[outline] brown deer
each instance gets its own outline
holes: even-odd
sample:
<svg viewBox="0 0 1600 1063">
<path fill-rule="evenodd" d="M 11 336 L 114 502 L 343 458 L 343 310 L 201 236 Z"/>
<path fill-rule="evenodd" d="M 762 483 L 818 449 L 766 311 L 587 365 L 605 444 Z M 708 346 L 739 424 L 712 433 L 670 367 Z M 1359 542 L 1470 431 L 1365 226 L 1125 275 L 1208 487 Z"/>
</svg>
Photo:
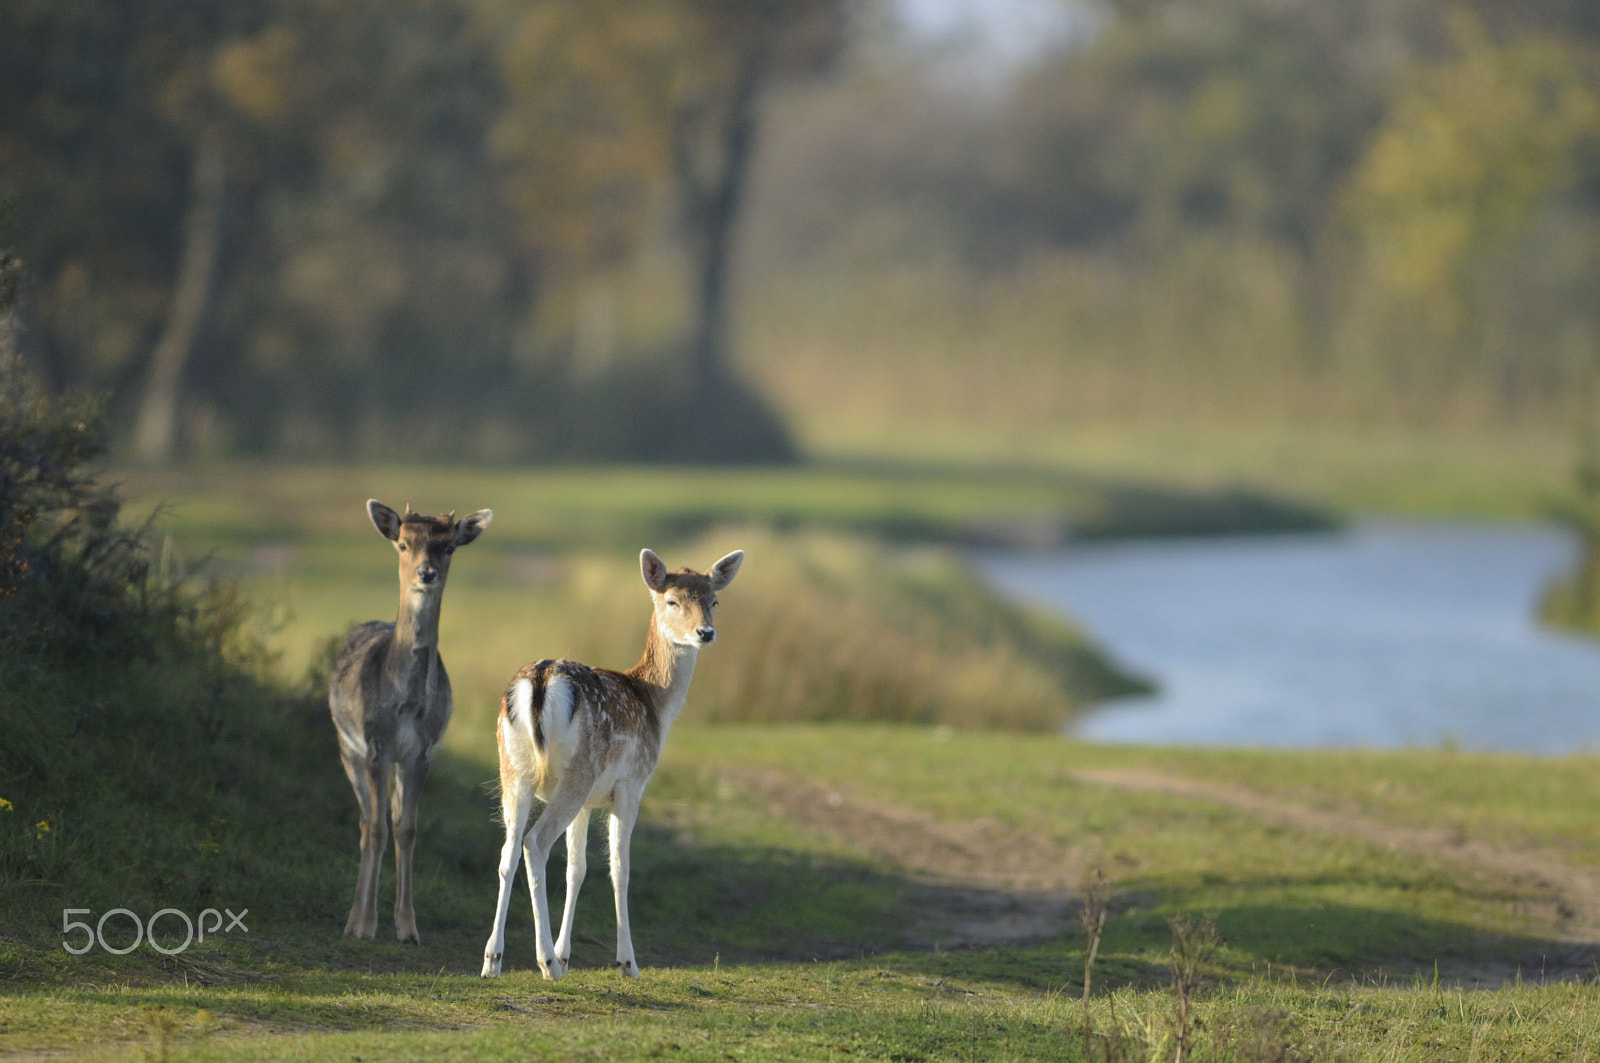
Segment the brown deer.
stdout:
<svg viewBox="0 0 1600 1063">
<path fill-rule="evenodd" d="M 644 790 L 655 769 L 668 730 L 684 705 L 699 650 L 716 639 L 713 616 L 717 593 L 733 580 L 744 558 L 741 550 L 726 555 L 704 575 L 685 569 L 671 574 L 656 554 L 646 548 L 640 555 L 641 571 L 654 603 L 642 658 L 632 669 L 622 672 L 592 668 L 568 660 L 543 660 L 518 670 L 503 698 L 497 727 L 505 840 L 500 858 L 498 906 L 481 973 L 488 978 L 501 974 L 507 912 L 520 848 L 533 901 L 538 966 L 548 980 L 564 977 L 570 959 L 576 898 L 585 875 L 587 831 L 591 810 L 609 805 L 610 864 L 617 919 L 617 963 L 623 975 L 638 978 L 627 909 L 631 836 Z M 545 866 L 554 842 L 565 830 L 567 839 L 567 884 L 560 938 L 552 943 Z M 526 824 L 536 796 L 546 804 L 530 831 Z"/>
<path fill-rule="evenodd" d="M 408 503 L 404 517 L 376 500 L 367 501 L 368 515 L 379 532 L 394 543 L 399 563 L 400 598 L 396 622 L 369 621 L 350 630 L 333 664 L 329 695 L 330 710 L 337 730 L 342 760 L 360 809 L 360 862 L 354 901 L 343 933 L 369 939 L 376 933 L 378 884 L 386 839 L 385 805 L 393 822 L 397 881 L 395 916 L 397 938 L 403 942 L 420 943 L 413 910 L 412 865 L 418 801 L 431 761 L 453 712 L 450 683 L 437 647 L 440 609 L 453 551 L 477 539 L 492 520 L 492 510 L 480 510 L 457 522 L 453 511 L 440 518 L 413 513 Z"/>
</svg>

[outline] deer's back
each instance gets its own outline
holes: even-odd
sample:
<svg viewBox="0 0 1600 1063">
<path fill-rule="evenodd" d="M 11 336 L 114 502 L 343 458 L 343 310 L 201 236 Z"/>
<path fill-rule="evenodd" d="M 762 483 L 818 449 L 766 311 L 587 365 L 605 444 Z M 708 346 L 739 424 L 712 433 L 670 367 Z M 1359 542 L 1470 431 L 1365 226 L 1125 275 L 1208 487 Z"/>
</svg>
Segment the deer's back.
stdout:
<svg viewBox="0 0 1600 1063">
<path fill-rule="evenodd" d="M 570 660 L 544 660 L 525 666 L 514 675 L 501 702 L 501 716 L 510 733 L 530 737 L 538 757 L 561 771 L 576 770 L 598 785 L 628 760 L 637 759 L 646 776 L 652 771 L 660 749 L 660 726 L 654 703 L 644 685 L 626 673 L 594 668 Z M 517 698 L 518 687 L 525 682 L 529 688 L 526 699 Z"/>
</svg>

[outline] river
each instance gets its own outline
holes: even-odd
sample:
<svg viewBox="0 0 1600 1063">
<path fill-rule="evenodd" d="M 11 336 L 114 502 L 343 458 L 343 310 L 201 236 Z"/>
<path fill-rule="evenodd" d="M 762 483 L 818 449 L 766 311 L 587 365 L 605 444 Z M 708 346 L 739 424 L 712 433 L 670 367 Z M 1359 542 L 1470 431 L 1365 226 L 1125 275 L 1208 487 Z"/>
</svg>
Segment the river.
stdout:
<svg viewBox="0 0 1600 1063">
<path fill-rule="evenodd" d="M 1553 632 L 1535 624 L 1534 605 L 1546 582 L 1573 562 L 1574 543 L 1562 530 L 1547 526 L 1373 522 L 1336 534 L 1077 545 L 1052 555 L 984 553 L 977 562 L 1000 589 L 1069 614 L 1087 627 L 1114 659 L 1160 684 L 1158 695 L 1108 702 L 1078 722 L 1074 735 L 1106 742 L 1275 747 L 1438 747 L 1554 753 L 1600 749 L 1600 641 Z"/>
</svg>

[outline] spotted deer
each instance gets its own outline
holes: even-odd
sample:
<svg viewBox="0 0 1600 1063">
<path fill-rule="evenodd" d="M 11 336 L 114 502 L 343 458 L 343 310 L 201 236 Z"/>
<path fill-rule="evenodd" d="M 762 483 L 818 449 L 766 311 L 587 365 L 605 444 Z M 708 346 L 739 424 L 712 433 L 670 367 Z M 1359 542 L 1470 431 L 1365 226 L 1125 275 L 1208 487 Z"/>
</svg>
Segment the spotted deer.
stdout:
<svg viewBox="0 0 1600 1063">
<path fill-rule="evenodd" d="M 542 660 L 519 669 L 504 696 L 497 728 L 505 841 L 500 858 L 498 906 L 481 973 L 490 978 L 501 974 L 507 913 L 520 848 L 533 901 L 538 966 L 548 980 L 563 978 L 570 960 L 576 899 L 586 871 L 586 843 L 591 810 L 609 805 L 610 866 L 617 919 L 617 965 L 625 976 L 638 978 L 627 907 L 631 836 L 645 788 L 654 771 L 668 731 L 684 704 L 700 648 L 714 641 L 713 613 L 718 593 L 735 578 L 744 557 L 742 550 L 727 554 L 704 575 L 685 569 L 671 574 L 656 554 L 646 548 L 640 555 L 641 572 L 654 605 L 641 660 L 626 672 L 596 669 L 569 660 Z M 567 838 L 567 881 L 560 937 L 552 943 L 546 868 L 551 848 L 564 830 Z M 546 804 L 530 831 L 527 824 L 535 796 Z"/>
<path fill-rule="evenodd" d="M 440 518 L 416 514 L 408 504 L 404 516 L 373 499 L 366 506 L 374 527 L 393 543 L 398 555 L 400 591 L 397 619 L 392 623 L 369 621 L 351 629 L 332 666 L 329 701 L 344 767 L 355 793 L 360 813 L 360 861 L 354 901 L 343 933 L 369 939 L 376 933 L 378 886 L 387 833 L 385 805 L 393 822 L 397 881 L 394 928 L 401 942 L 420 943 L 413 910 L 412 869 L 418 802 L 431 760 L 453 712 L 450 683 L 437 647 L 440 609 L 453 551 L 476 540 L 490 523 L 493 511 L 484 509 L 456 522 L 453 511 Z"/>
</svg>

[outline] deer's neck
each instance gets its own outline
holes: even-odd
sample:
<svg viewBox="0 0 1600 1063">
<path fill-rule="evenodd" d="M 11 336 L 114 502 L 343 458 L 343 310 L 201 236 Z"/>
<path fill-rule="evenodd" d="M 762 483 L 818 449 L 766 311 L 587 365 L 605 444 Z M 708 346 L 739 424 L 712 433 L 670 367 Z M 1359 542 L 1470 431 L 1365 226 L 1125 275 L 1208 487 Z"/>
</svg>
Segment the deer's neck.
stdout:
<svg viewBox="0 0 1600 1063">
<path fill-rule="evenodd" d="M 648 628 L 644 653 L 640 660 L 628 674 L 643 684 L 649 692 L 664 731 L 671 724 L 683 707 L 693 674 L 698 652 L 697 647 L 680 645 L 664 638 L 653 617 Z"/>
<path fill-rule="evenodd" d="M 436 656 L 439 617 L 442 597 L 440 593 L 421 593 L 404 588 L 401 593 L 392 643 L 391 668 L 398 682 L 404 683 L 412 675 L 426 675 L 428 666 Z"/>
</svg>

